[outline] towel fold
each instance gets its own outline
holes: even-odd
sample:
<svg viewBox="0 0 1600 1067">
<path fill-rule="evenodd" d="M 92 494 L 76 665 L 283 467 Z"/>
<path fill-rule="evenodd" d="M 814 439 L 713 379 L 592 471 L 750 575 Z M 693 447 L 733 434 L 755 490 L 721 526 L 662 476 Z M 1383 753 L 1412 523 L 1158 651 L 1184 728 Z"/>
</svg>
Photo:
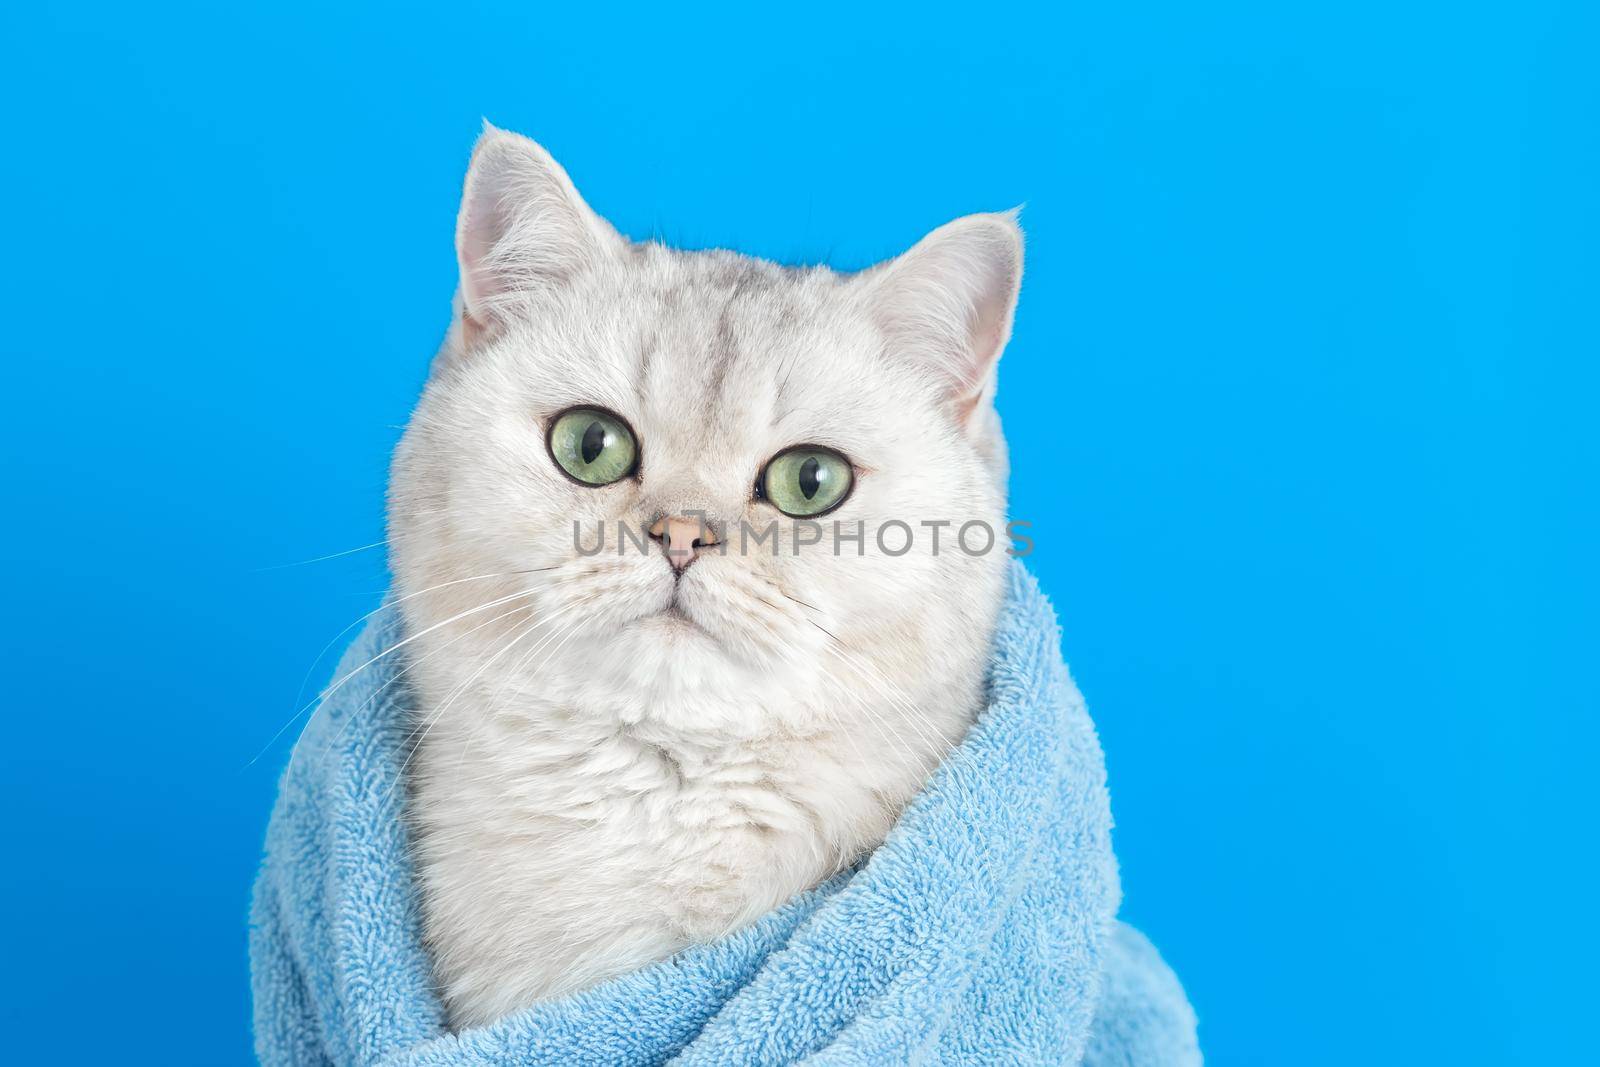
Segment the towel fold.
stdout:
<svg viewBox="0 0 1600 1067">
<path fill-rule="evenodd" d="M 1198 1065 L 1194 1016 L 1176 979 L 1144 937 L 1114 919 L 1119 897 L 1102 756 L 1084 705 L 1060 658 L 1057 624 L 1049 605 L 1021 564 L 1013 564 L 990 667 L 988 707 L 877 849 L 858 864 L 727 937 L 578 993 L 537 1004 L 487 1026 L 451 1034 L 430 976 L 401 809 L 409 714 L 401 664 L 386 656 L 329 693 L 297 747 L 282 781 L 253 902 L 251 948 L 257 1050 L 263 1064 L 375 1067 L 513 1064 L 849 1065 L 982 1064 Z M 399 624 L 387 610 L 347 653 L 340 678 L 399 640 Z"/>
</svg>

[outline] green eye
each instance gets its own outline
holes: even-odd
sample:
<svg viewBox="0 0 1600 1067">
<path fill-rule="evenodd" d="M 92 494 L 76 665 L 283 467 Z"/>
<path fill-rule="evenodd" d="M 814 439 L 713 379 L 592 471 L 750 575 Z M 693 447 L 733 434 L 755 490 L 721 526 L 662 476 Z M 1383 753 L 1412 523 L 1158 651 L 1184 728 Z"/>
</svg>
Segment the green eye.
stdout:
<svg viewBox="0 0 1600 1067">
<path fill-rule="evenodd" d="M 848 461 L 836 452 L 813 446 L 800 446 L 781 453 L 768 464 L 758 484 L 760 495 L 786 514 L 795 517 L 810 517 L 822 514 L 838 506 L 848 495 L 852 486 L 852 470 Z"/>
<path fill-rule="evenodd" d="M 592 408 L 577 408 L 566 411 L 556 418 L 550 429 L 547 442 L 552 458 L 568 476 L 584 485 L 599 486 L 610 484 L 633 473 L 637 464 L 637 444 L 631 431 L 621 418 L 603 410 Z"/>
</svg>

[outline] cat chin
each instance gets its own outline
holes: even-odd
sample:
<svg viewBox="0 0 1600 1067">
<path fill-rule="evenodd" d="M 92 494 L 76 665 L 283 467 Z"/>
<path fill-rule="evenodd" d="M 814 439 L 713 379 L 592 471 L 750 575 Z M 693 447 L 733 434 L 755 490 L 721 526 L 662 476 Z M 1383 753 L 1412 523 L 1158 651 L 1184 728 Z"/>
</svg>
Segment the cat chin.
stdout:
<svg viewBox="0 0 1600 1067">
<path fill-rule="evenodd" d="M 690 685 L 705 681 L 708 673 L 721 676 L 736 664 L 725 643 L 709 630 L 682 611 L 669 608 L 637 616 L 605 636 L 602 642 L 574 655 L 568 662 L 587 659 L 586 668 L 611 678 L 626 677 L 641 681 L 679 682 Z"/>
<path fill-rule="evenodd" d="M 671 648 L 692 648 L 722 651 L 721 644 L 712 633 L 693 618 L 676 602 L 659 611 L 640 617 L 629 626 L 642 640 L 660 642 Z"/>
</svg>

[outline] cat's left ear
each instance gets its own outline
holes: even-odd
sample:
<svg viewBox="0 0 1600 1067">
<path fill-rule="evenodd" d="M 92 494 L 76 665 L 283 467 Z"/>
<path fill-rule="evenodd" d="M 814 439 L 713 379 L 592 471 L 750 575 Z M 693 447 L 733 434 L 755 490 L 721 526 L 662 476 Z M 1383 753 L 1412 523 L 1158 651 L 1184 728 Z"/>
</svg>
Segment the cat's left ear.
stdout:
<svg viewBox="0 0 1600 1067">
<path fill-rule="evenodd" d="M 995 391 L 997 362 L 1010 336 L 1023 268 L 1023 239 L 1015 211 L 965 216 L 934 230 L 906 253 L 869 271 L 863 278 L 873 313 L 881 327 L 890 355 L 937 379 L 957 424 L 974 435 L 985 430 Z"/>
</svg>

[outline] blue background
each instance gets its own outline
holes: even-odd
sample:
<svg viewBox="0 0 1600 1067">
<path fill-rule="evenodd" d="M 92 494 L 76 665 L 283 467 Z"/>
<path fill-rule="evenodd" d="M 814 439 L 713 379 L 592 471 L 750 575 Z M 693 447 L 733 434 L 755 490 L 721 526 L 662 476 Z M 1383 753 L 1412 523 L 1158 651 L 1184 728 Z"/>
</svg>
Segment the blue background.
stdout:
<svg viewBox="0 0 1600 1067">
<path fill-rule="evenodd" d="M 1596 292 L 1600 153 L 1594 4 L 1251 4 L 1230 1 L 875 12 L 866 5 L 552 17 L 527 4 L 437 3 L 430 12 L 318 5 L 8 5 L 0 21 L 4 229 L 6 560 L 0 996 L 11 1062 L 235 1062 L 249 1059 L 246 899 L 288 734 L 268 741 L 332 669 L 328 638 L 376 603 L 385 582 L 381 548 L 285 567 L 381 540 L 385 463 L 449 316 L 454 201 L 480 115 L 537 137 L 564 161 L 592 203 L 632 235 L 854 267 L 895 252 L 952 215 L 1025 203 L 1029 272 L 1000 396 L 1015 454 L 1014 516 L 1035 523 L 1035 566 L 1065 619 L 1068 650 L 1107 747 L 1129 918 L 1150 932 L 1188 984 L 1214 1064 L 1575 1063 L 1593 992 L 1596 715 Z"/>
</svg>

